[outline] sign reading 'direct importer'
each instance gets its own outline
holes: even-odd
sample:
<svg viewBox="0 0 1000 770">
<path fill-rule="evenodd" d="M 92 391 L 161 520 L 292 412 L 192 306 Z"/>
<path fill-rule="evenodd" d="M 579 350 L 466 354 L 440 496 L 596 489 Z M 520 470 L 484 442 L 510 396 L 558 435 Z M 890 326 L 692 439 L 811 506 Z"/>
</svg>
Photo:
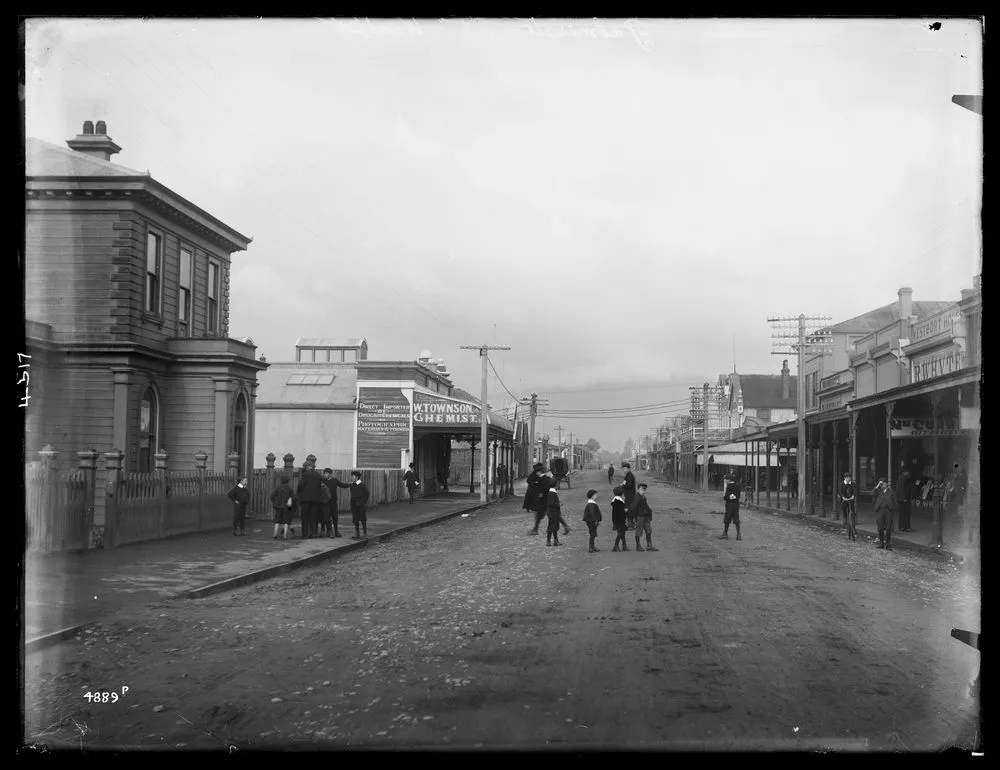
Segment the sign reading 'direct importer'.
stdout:
<svg viewBox="0 0 1000 770">
<path fill-rule="evenodd" d="M 410 405 L 400 389 L 380 388 L 360 388 L 358 403 L 357 446 L 357 465 L 361 468 L 396 468 L 400 466 L 401 450 L 409 449 Z"/>
<path fill-rule="evenodd" d="M 479 425 L 481 420 L 479 407 L 473 404 L 432 398 L 419 393 L 414 395 L 413 414 L 414 425 L 443 425 L 468 426 Z"/>
</svg>

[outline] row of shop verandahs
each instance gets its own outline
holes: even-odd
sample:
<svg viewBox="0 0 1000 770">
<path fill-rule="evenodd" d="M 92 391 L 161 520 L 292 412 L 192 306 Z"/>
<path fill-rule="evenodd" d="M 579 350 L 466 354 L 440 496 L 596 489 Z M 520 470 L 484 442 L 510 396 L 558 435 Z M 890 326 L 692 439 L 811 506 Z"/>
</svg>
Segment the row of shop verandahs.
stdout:
<svg viewBox="0 0 1000 770">
<path fill-rule="evenodd" d="M 814 510 L 836 510 L 836 495 L 844 472 L 850 472 L 857 484 L 860 499 L 870 501 L 877 480 L 883 477 L 893 484 L 905 467 L 914 483 L 929 480 L 939 484 L 953 474 L 964 507 L 971 512 L 979 511 L 980 415 L 978 392 L 981 373 L 977 365 L 925 382 L 913 383 L 855 400 L 838 409 L 806 416 L 806 444 L 803 463 L 807 502 Z M 798 471 L 798 423 L 794 421 L 773 425 L 715 445 L 709 440 L 709 477 L 731 471 L 758 487 L 758 495 L 781 491 L 791 498 L 794 494 L 788 485 Z M 701 445 L 680 456 L 668 450 L 661 467 L 665 473 L 700 485 Z"/>
</svg>

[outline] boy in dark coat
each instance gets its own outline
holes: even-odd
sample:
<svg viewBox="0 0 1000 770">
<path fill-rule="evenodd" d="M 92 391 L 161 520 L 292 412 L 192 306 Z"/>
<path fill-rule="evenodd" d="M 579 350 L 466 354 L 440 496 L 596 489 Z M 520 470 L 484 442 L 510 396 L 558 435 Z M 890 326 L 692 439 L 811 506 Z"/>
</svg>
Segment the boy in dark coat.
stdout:
<svg viewBox="0 0 1000 770">
<path fill-rule="evenodd" d="M 308 461 L 303 467 L 296 493 L 300 501 L 302 524 L 302 538 L 313 538 L 317 536 L 318 523 L 320 518 L 321 507 L 326 504 L 322 501 L 322 477 Z"/>
<path fill-rule="evenodd" d="M 893 525 L 893 516 L 895 512 L 896 502 L 892 489 L 888 485 L 885 478 L 880 478 L 874 492 L 874 509 L 878 531 L 879 543 L 877 547 L 891 550 L 891 537 Z"/>
<path fill-rule="evenodd" d="M 724 492 L 725 515 L 724 513 L 724 533 L 720 535 L 720 539 L 728 539 L 728 530 L 731 523 L 735 524 L 737 535 L 736 539 L 741 540 L 739 513 L 741 491 L 739 486 L 729 474 Z"/>
<path fill-rule="evenodd" d="M 233 532 L 234 536 L 245 536 L 245 518 L 247 506 L 249 502 L 248 482 L 248 478 L 245 477 L 240 479 L 236 486 L 233 487 L 228 494 L 229 499 L 233 502 L 234 506 L 233 511 Z"/>
<path fill-rule="evenodd" d="M 597 535 L 598 524 L 602 521 L 601 513 L 596 498 L 597 494 L 596 490 L 591 489 L 587 491 L 587 501 L 583 515 L 583 520 L 587 525 L 589 531 L 590 539 L 588 552 L 592 553 L 600 550 L 595 546 L 595 542 Z"/>
<path fill-rule="evenodd" d="M 366 506 L 370 496 L 369 490 L 362 480 L 362 475 L 360 471 L 351 471 L 352 479 L 350 487 L 352 518 L 356 534 L 352 539 L 361 539 L 360 527 L 363 528 L 364 537 L 367 537 L 367 527 Z"/>
<path fill-rule="evenodd" d="M 616 486 L 613 491 L 614 497 L 611 504 L 612 516 L 612 524 L 616 534 L 616 539 L 612 551 L 628 551 L 626 542 L 627 520 L 627 513 L 626 504 L 623 495 L 623 491 L 621 486 Z M 619 547 L 619 542 L 621 545 L 621 550 Z"/>
<path fill-rule="evenodd" d="M 651 543 L 651 527 L 652 511 L 648 503 L 646 496 L 647 484 L 642 482 L 638 487 L 637 495 L 634 502 L 636 552 L 644 550 L 655 551 L 659 550 Z M 647 544 L 645 549 L 641 547 L 640 538 L 644 532 Z"/>
<path fill-rule="evenodd" d="M 630 530 L 635 529 L 635 515 L 633 511 L 634 502 L 636 491 L 636 482 L 634 474 L 632 473 L 630 463 L 622 463 L 622 469 L 625 470 L 625 476 L 622 485 L 623 495 L 626 505 L 627 525 Z"/>
<path fill-rule="evenodd" d="M 410 463 L 407 470 L 402 477 L 406 487 L 408 495 L 408 501 L 411 505 L 414 501 L 415 490 L 419 487 L 419 483 L 415 469 L 415 463 Z"/>
<path fill-rule="evenodd" d="M 342 482 L 333 475 L 333 470 L 329 468 L 325 468 L 323 472 L 323 479 L 322 483 L 327 487 L 330 497 L 323 519 L 322 519 L 323 531 L 326 537 L 331 537 L 331 524 L 333 532 L 332 537 L 338 538 L 343 536 L 339 533 L 339 517 L 337 497 L 337 490 L 340 488 L 350 488 L 350 484 Z"/>
<path fill-rule="evenodd" d="M 545 477 L 543 472 L 545 466 L 541 463 L 536 463 L 527 478 L 527 486 L 524 497 L 523 504 L 523 509 L 535 513 L 535 523 L 533 528 L 528 533 L 538 535 L 538 529 L 541 518 L 544 516 L 544 508 L 541 515 L 538 514 L 539 498 L 540 492 L 543 496 L 548 486 L 543 486 Z"/>
<path fill-rule="evenodd" d="M 291 485 L 291 479 L 286 475 L 281 477 L 281 481 L 279 485 L 272 493 L 270 497 L 274 511 L 274 530 L 273 539 L 277 539 L 283 529 L 283 539 L 287 539 L 290 525 L 297 503 L 297 499 Z"/>
<path fill-rule="evenodd" d="M 546 514 L 548 518 L 547 539 L 546 546 L 560 546 L 558 538 L 561 515 L 561 504 L 554 484 L 548 490 L 545 496 Z"/>
</svg>

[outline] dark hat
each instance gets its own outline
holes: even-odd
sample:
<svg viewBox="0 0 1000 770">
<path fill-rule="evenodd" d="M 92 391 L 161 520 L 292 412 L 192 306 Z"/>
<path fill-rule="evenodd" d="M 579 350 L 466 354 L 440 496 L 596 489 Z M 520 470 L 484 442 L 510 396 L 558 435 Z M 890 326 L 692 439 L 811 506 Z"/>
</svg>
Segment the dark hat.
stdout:
<svg viewBox="0 0 1000 770">
<path fill-rule="evenodd" d="M 537 463 L 533 465 L 533 470 L 540 470 L 544 468 L 544 464 L 542 463 Z"/>
<path fill-rule="evenodd" d="M 631 467 L 630 463 L 626 462 L 623 462 L 621 463 L 622 467 L 631 468 Z"/>
<path fill-rule="evenodd" d="M 643 489 L 648 488 L 648 487 L 647 483 L 643 482 L 642 482 L 638 484 L 638 488 L 642 488 Z"/>
</svg>

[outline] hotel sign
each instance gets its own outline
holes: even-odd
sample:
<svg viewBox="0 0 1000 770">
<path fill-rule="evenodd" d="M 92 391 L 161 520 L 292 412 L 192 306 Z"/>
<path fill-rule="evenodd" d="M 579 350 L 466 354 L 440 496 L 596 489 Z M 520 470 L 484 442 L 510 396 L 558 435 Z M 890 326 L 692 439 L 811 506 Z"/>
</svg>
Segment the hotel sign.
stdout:
<svg viewBox="0 0 1000 770">
<path fill-rule="evenodd" d="M 414 395 L 413 412 L 413 421 L 415 426 L 430 425 L 479 426 L 481 421 L 480 408 L 473 404 L 429 397 L 419 393 Z"/>
<path fill-rule="evenodd" d="M 955 321 L 959 319 L 957 308 L 952 308 L 947 311 L 918 323 L 913 326 L 910 336 L 911 343 L 945 332 L 951 332 Z"/>
<path fill-rule="evenodd" d="M 914 383 L 934 378 L 960 370 L 966 366 L 966 355 L 964 350 L 957 345 L 952 345 L 924 355 L 913 356 L 911 360 L 911 378 Z"/>
</svg>

